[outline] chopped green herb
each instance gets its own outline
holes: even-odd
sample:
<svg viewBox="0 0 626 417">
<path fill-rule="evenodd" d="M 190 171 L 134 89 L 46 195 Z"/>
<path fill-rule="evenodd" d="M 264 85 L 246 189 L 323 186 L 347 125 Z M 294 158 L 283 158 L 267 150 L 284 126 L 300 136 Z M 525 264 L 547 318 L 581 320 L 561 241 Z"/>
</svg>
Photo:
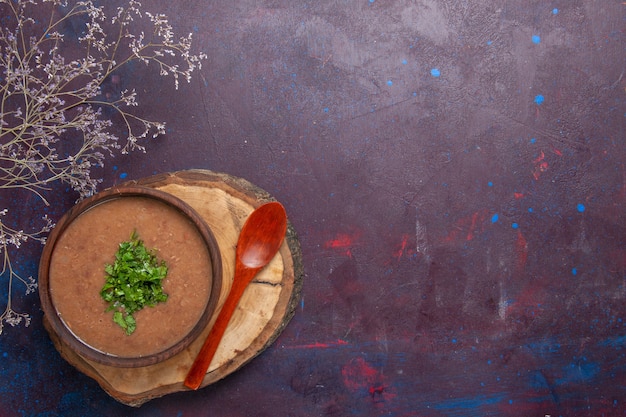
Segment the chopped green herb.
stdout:
<svg viewBox="0 0 626 417">
<path fill-rule="evenodd" d="M 136 322 L 132 314 L 147 306 L 153 307 L 158 303 L 167 301 L 168 295 L 163 292 L 162 283 L 167 274 L 168 268 L 163 260 L 159 261 L 154 251 L 148 250 L 134 230 L 129 241 L 125 241 L 120 244 L 115 256 L 115 263 L 105 265 L 106 281 L 100 292 L 101 297 L 110 304 L 106 311 L 114 311 L 113 319 L 129 336 L 136 330 Z"/>
</svg>

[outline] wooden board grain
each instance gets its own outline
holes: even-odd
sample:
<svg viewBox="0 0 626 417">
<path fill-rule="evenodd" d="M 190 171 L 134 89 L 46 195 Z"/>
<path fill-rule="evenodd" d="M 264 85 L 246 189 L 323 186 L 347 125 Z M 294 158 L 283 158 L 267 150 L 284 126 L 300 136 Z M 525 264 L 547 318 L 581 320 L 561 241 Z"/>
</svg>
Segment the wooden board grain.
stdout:
<svg viewBox="0 0 626 417">
<path fill-rule="evenodd" d="M 207 386 L 231 374 L 259 354 L 276 339 L 294 314 L 300 295 L 303 274 L 300 247 L 296 233 L 289 222 L 286 238 L 279 252 L 265 269 L 260 272 L 246 290 L 235 312 L 213 361 L 201 386 Z M 194 208 L 205 220 L 213 231 L 222 255 L 224 281 L 218 307 L 218 312 L 225 299 L 231 286 L 234 269 L 236 243 L 241 227 L 252 210 L 265 202 L 273 200 L 268 193 L 243 179 L 206 170 L 189 170 L 152 176 L 132 183 L 165 191 L 182 199 Z M 65 359 L 82 372 L 95 379 L 106 392 L 119 401 L 130 406 L 139 406 L 150 400 L 170 393 L 188 390 L 183 384 L 184 378 L 213 322 L 214 317 L 204 332 L 190 347 L 165 362 L 141 368 L 118 368 L 100 364 L 87 360 L 68 348 L 58 336 L 46 326 L 56 347 Z"/>
</svg>

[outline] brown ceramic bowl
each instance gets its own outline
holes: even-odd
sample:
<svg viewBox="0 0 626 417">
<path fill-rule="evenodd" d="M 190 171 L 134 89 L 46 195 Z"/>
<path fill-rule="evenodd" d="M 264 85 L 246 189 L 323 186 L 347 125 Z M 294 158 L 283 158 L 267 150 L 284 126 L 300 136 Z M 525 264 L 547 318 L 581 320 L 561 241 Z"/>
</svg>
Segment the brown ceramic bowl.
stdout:
<svg viewBox="0 0 626 417">
<path fill-rule="evenodd" d="M 183 201 L 165 192 L 138 186 L 126 186 L 106 190 L 77 204 L 62 217 L 50 235 L 43 251 L 39 269 L 40 296 L 43 310 L 52 330 L 67 347 L 84 358 L 103 364 L 118 367 L 137 367 L 148 366 L 165 360 L 184 350 L 206 327 L 217 306 L 222 280 L 221 255 L 213 234 L 199 214 Z M 154 249 L 158 258 L 166 262 L 168 273 L 163 282 L 163 291 L 169 295 L 167 301 L 134 313 L 137 324 L 136 330 L 130 335 L 112 321 L 113 311 L 106 311 L 108 304 L 99 295 L 106 278 L 105 265 L 113 263 L 120 243 L 128 240 L 135 230 L 148 249 Z"/>
</svg>

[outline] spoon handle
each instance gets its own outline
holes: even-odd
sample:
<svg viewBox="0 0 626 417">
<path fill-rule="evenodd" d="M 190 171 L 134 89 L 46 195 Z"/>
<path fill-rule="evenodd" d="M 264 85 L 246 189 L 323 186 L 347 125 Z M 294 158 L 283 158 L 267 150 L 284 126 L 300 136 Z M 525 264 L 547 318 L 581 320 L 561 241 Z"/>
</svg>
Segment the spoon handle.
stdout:
<svg viewBox="0 0 626 417">
<path fill-rule="evenodd" d="M 184 381 L 184 385 L 193 390 L 198 389 L 204 378 L 225 332 L 232 316 L 248 284 L 261 268 L 250 268 L 237 262 L 234 277 L 231 289 L 225 302 L 199 353 L 197 355 Z"/>
</svg>

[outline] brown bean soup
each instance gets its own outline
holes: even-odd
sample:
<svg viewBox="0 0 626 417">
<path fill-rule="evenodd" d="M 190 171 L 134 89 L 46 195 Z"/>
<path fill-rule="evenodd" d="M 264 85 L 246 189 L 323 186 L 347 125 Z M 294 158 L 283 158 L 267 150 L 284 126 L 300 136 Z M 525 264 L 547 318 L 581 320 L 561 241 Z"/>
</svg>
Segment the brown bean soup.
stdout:
<svg viewBox="0 0 626 417">
<path fill-rule="evenodd" d="M 95 206 L 76 218 L 59 237 L 51 257 L 49 276 L 49 285 L 52 302 L 61 319 L 74 335 L 86 344 L 106 354 L 122 357 L 139 357 L 158 353 L 172 346 L 188 334 L 203 314 L 209 298 L 212 281 L 211 262 L 206 245 L 193 223 L 175 209 L 160 201 L 143 197 L 129 197 L 110 200 Z M 112 311 L 106 312 L 108 305 L 99 295 L 106 278 L 104 268 L 107 263 L 113 263 L 119 243 L 129 239 L 135 229 L 147 248 L 155 250 L 158 258 L 164 260 L 168 267 L 168 275 L 163 281 L 164 292 L 168 295 L 168 300 L 153 307 L 147 307 L 135 313 L 137 328 L 133 334 L 127 336 L 124 330 L 112 321 Z"/>
</svg>

